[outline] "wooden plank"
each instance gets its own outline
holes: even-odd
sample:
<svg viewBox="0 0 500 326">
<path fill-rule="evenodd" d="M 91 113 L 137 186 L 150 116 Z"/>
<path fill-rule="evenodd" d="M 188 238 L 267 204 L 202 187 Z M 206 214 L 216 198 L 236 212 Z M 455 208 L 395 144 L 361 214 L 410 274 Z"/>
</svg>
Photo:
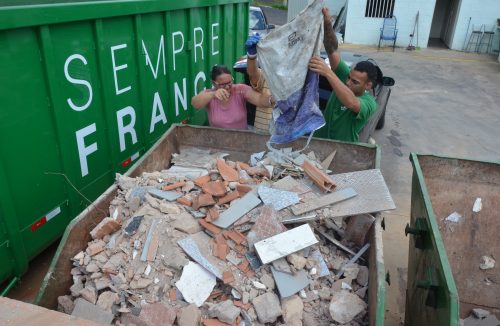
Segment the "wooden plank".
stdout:
<svg viewBox="0 0 500 326">
<path fill-rule="evenodd" d="M 266 264 L 300 250 L 315 244 L 318 242 L 311 228 L 308 224 L 305 224 L 300 226 L 258 242 L 254 246 L 263 264 Z"/>
<path fill-rule="evenodd" d="M 336 191 L 330 194 L 322 196 L 316 199 L 300 204 L 293 206 L 292 209 L 294 215 L 301 215 L 314 210 L 346 200 L 353 197 L 357 195 L 356 191 L 351 188 L 347 188 L 342 190 Z"/>
</svg>

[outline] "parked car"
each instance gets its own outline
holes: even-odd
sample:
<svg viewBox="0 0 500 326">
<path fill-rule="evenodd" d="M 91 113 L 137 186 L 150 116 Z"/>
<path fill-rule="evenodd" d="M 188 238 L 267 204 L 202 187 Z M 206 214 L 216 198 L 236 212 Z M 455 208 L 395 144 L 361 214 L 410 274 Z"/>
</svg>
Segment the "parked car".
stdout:
<svg viewBox="0 0 500 326">
<path fill-rule="evenodd" d="M 373 115 L 360 133 L 359 142 L 367 142 L 375 129 L 383 129 L 385 122 L 385 116 L 387 108 L 387 104 L 391 93 L 391 88 L 395 83 L 394 79 L 383 75 L 382 71 L 375 61 L 363 55 L 353 53 L 345 51 L 341 51 L 341 58 L 350 66 L 351 66 L 360 61 L 369 60 L 377 67 L 377 83 L 373 90 L 373 94 L 378 105 L 378 109 Z M 320 109 L 324 112 L 328 100 L 332 92 L 332 88 L 328 82 L 324 77 L 320 76 L 319 83 L 319 93 Z M 243 58 L 234 64 L 234 70 L 245 75 L 245 83 L 249 84 L 249 79 L 246 70 L 246 58 Z M 247 104 L 248 114 L 248 124 L 253 125 L 255 117 L 255 108 L 252 104 Z M 322 53 L 322 56 L 325 60 L 327 57 L 326 53 Z"/>
<path fill-rule="evenodd" d="M 253 35 L 254 33 L 258 33 L 262 36 L 267 35 L 271 30 L 275 28 L 275 25 L 269 24 L 263 10 L 259 7 L 250 6 L 249 17 L 249 35 Z"/>
</svg>

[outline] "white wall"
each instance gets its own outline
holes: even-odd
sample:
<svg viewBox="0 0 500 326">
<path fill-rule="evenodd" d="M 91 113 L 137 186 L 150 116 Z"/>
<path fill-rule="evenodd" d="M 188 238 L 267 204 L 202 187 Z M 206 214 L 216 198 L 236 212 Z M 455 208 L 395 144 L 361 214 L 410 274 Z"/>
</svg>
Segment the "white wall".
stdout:
<svg viewBox="0 0 500 326">
<path fill-rule="evenodd" d="M 475 0 L 461 0 L 461 6 L 451 46 L 452 49 L 459 50 L 463 49 L 464 42 L 466 35 L 467 27 L 470 16 L 471 20 L 468 35 L 470 35 L 470 31 L 472 28 L 472 24 L 477 24 L 496 25 L 496 19 L 500 17 L 500 0 L 483 0 L 479 1 Z M 493 45 L 493 49 L 498 49 L 500 35 L 499 34 L 500 30 L 497 30 Z"/>
<path fill-rule="evenodd" d="M 436 0 L 395 0 L 394 14 L 397 18 L 398 22 L 398 35 L 396 43 L 397 46 L 406 47 L 409 43 L 410 38 L 409 36 L 413 31 L 414 24 L 417 11 L 420 11 L 419 22 L 419 47 L 426 47 L 429 36 L 433 15 Z M 364 16 L 367 0 L 349 0 L 348 7 L 346 29 L 345 42 L 348 43 L 374 45 L 378 44 L 380 32 L 383 22 L 383 18 L 368 18 Z M 416 34 L 413 42 L 416 44 Z M 386 41 L 387 46 L 390 42 Z"/>
</svg>

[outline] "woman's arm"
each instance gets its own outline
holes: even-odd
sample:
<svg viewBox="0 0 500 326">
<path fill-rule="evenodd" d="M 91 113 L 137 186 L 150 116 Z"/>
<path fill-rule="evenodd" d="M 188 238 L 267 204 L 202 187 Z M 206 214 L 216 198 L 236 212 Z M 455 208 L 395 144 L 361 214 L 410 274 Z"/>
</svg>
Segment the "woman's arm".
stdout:
<svg viewBox="0 0 500 326">
<path fill-rule="evenodd" d="M 222 88 L 220 88 L 216 90 L 206 90 L 193 97 L 191 101 L 192 106 L 196 109 L 202 109 L 207 107 L 209 103 L 213 98 L 217 98 L 221 101 L 226 101 L 228 100 L 230 95 L 228 91 Z"/>
</svg>

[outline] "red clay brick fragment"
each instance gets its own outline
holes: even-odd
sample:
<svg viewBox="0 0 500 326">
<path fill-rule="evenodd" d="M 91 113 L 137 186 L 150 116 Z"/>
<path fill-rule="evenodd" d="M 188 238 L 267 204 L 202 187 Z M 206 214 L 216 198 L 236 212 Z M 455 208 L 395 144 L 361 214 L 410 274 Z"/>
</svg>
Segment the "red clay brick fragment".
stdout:
<svg viewBox="0 0 500 326">
<path fill-rule="evenodd" d="M 226 257 L 229 252 L 229 247 L 226 241 L 222 235 L 223 234 L 218 234 L 214 239 L 212 254 L 216 257 L 224 261 Z"/>
<path fill-rule="evenodd" d="M 173 184 L 165 186 L 162 189 L 165 191 L 167 191 L 175 189 L 182 187 L 186 185 L 186 182 L 182 181 L 181 182 L 177 182 Z"/>
<path fill-rule="evenodd" d="M 237 163 L 237 167 L 243 170 L 246 170 L 250 168 L 250 167 L 251 166 L 246 163 L 239 161 Z"/>
<path fill-rule="evenodd" d="M 204 192 L 213 196 L 221 197 L 225 195 L 227 191 L 226 192 L 226 187 L 223 182 L 216 180 L 218 181 L 211 181 L 206 183 L 201 187 Z"/>
<path fill-rule="evenodd" d="M 251 176 L 255 176 L 266 177 L 270 178 L 270 176 L 269 172 L 265 167 L 261 166 L 255 166 L 257 167 L 252 167 L 246 170 L 249 175 Z"/>
<path fill-rule="evenodd" d="M 192 204 L 192 208 L 196 210 L 197 210 L 201 207 L 203 207 L 213 205 L 215 204 L 215 202 L 212 196 L 212 195 L 203 193 L 193 199 Z"/>
<path fill-rule="evenodd" d="M 216 289 L 214 289 L 211 293 L 207 299 L 207 301 L 209 301 L 219 297 L 223 294 L 223 291 Z"/>
<path fill-rule="evenodd" d="M 307 160 L 305 160 L 302 166 L 305 172 L 314 183 L 324 191 L 330 192 L 334 190 L 336 186 L 335 182 L 325 173 Z"/>
<path fill-rule="evenodd" d="M 196 185 L 201 188 L 204 184 L 210 181 L 211 181 L 211 179 L 209 175 L 204 175 L 206 176 L 201 176 L 195 179 L 194 181 L 195 185 Z"/>
<path fill-rule="evenodd" d="M 223 280 L 224 284 L 228 284 L 234 282 L 235 280 L 233 275 L 232 272 L 228 271 L 224 271 L 226 272 L 223 272 Z"/>
<path fill-rule="evenodd" d="M 177 297 L 176 288 L 171 288 L 169 292 L 169 299 L 172 301 L 176 301 L 177 299 Z"/>
<path fill-rule="evenodd" d="M 239 172 L 229 166 L 223 159 L 218 159 L 217 162 L 217 167 L 223 179 L 230 182 L 233 181 L 238 181 L 239 177 Z"/>
<path fill-rule="evenodd" d="M 245 242 L 246 238 L 241 232 L 233 230 L 230 231 L 225 234 L 232 240 L 239 245 Z"/>
<path fill-rule="evenodd" d="M 244 255 L 246 252 L 246 247 L 242 245 L 236 245 L 234 249 L 236 252 L 242 255 Z"/>
<path fill-rule="evenodd" d="M 222 205 L 230 202 L 240 197 L 240 195 L 238 191 L 234 191 L 227 194 L 227 195 L 219 199 L 218 204 L 218 205 Z"/>
<path fill-rule="evenodd" d="M 189 206 L 188 207 L 192 206 L 192 201 L 190 200 L 186 197 L 181 197 L 176 200 L 176 201 L 181 204 L 185 206 Z"/>
<path fill-rule="evenodd" d="M 235 323 L 231 324 L 227 324 L 222 322 L 217 319 L 205 319 L 207 320 L 203 320 L 203 325 L 206 326 L 227 326 L 238 325 Z"/>
<path fill-rule="evenodd" d="M 206 217 L 206 221 L 209 222 L 215 221 L 219 216 L 220 215 L 218 209 L 214 207 L 212 207 L 208 209 Z"/>
<path fill-rule="evenodd" d="M 239 270 L 240 269 L 243 272 L 247 272 L 249 269 L 250 268 L 249 263 L 245 258 L 242 263 L 241 263 L 237 266 Z"/>
<path fill-rule="evenodd" d="M 236 187 L 236 191 L 240 194 L 242 195 L 247 193 L 251 191 L 252 191 L 253 188 L 250 186 L 242 184 L 238 184 Z"/>
<path fill-rule="evenodd" d="M 114 232 L 120 229 L 121 225 L 119 222 L 114 219 L 110 217 L 105 217 L 90 233 L 91 237 L 94 239 L 101 239 L 105 236 Z"/>
<path fill-rule="evenodd" d="M 210 223 L 203 219 L 199 219 L 201 220 L 198 220 L 199 224 L 204 228 L 210 232 L 214 234 L 218 234 L 222 232 L 222 229 L 221 229 L 214 225 Z"/>
</svg>

